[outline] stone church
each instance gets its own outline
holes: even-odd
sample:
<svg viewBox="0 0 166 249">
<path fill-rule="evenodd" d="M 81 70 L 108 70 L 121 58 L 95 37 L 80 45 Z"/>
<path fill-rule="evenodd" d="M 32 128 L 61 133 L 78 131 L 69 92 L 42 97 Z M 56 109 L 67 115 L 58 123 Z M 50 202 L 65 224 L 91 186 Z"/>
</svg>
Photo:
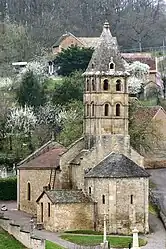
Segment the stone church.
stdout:
<svg viewBox="0 0 166 249">
<path fill-rule="evenodd" d="M 51 141 L 46 144 L 19 164 L 18 169 L 18 201 L 17 199 L 18 209 L 29 213 L 37 215 L 37 222 L 43 225 L 45 229 L 53 231 L 73 229 L 94 229 L 98 231 L 103 230 L 103 220 L 105 214 L 107 218 L 107 229 L 108 233 L 121 234 L 130 234 L 135 226 L 140 232 L 145 233 L 149 232 L 148 216 L 149 174 L 144 170 L 143 161 L 143 157 L 136 152 L 130 145 L 130 137 L 128 133 L 128 107 L 129 103 L 128 86 L 128 79 L 130 75 L 126 70 L 126 63 L 119 52 L 117 43 L 110 32 L 109 23 L 105 22 L 100 40 L 93 54 L 90 62 L 86 71 L 83 75 L 85 79 L 84 100 L 84 136 L 67 148 L 55 142 Z"/>
</svg>

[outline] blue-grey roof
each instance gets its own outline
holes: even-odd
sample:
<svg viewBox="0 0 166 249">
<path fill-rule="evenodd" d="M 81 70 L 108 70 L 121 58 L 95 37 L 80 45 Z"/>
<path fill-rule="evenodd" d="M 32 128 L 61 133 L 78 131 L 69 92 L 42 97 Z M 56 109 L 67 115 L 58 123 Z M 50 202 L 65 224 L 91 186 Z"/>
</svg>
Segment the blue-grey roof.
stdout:
<svg viewBox="0 0 166 249">
<path fill-rule="evenodd" d="M 89 171 L 85 176 L 85 178 L 116 178 L 143 177 L 149 177 L 149 174 L 142 168 L 130 159 L 122 154 L 116 153 L 112 153 L 108 156 L 96 166 Z"/>
<path fill-rule="evenodd" d="M 92 56 L 92 58 L 84 75 L 92 74 L 92 73 L 96 74 L 97 72 L 101 74 L 116 75 L 129 75 L 125 67 L 125 60 L 122 58 L 120 53 L 118 49 L 118 45 L 116 40 L 112 35 L 109 28 L 109 23 L 106 22 L 104 25 L 102 35 L 101 33 L 100 40 Z M 115 71 L 111 72 L 109 68 L 109 63 L 112 62 L 115 64 Z"/>
<path fill-rule="evenodd" d="M 61 190 L 53 190 L 43 191 L 43 193 L 38 197 L 37 202 L 41 199 L 44 194 L 46 194 L 53 204 L 58 203 L 62 203 L 60 204 L 67 203 L 82 203 L 95 202 L 90 198 L 92 197 L 87 196 L 80 190 L 71 190 L 63 189 Z"/>
</svg>

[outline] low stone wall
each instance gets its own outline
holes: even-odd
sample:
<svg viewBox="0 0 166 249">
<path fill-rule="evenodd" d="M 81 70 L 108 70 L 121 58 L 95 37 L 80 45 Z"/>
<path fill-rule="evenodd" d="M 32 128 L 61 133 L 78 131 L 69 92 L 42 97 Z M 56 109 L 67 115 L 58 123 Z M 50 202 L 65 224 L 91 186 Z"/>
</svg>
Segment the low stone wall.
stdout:
<svg viewBox="0 0 166 249">
<path fill-rule="evenodd" d="M 145 164 L 144 165 L 146 169 L 155 169 L 166 168 L 166 160 L 153 160 L 145 159 Z"/>
<path fill-rule="evenodd" d="M 166 216 L 161 210 L 159 214 L 161 221 L 162 219 L 163 224 L 166 230 Z"/>
<path fill-rule="evenodd" d="M 24 231 L 26 230 L 21 229 L 20 225 L 14 223 L 13 221 L 6 217 L 3 217 L 3 215 L 0 215 L 0 227 L 1 227 L 10 234 L 23 244 L 25 246 L 28 248 L 33 249 L 45 249 L 45 240 L 39 238 L 35 236 L 31 235 L 29 231 Z"/>
</svg>

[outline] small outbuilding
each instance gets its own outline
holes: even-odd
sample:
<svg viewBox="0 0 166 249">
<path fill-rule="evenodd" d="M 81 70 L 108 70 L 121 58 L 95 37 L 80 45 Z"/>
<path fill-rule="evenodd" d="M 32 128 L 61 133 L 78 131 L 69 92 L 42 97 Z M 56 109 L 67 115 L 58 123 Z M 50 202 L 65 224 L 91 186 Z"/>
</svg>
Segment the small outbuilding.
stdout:
<svg viewBox="0 0 166 249">
<path fill-rule="evenodd" d="M 94 229 L 94 214 L 95 204 L 91 197 L 85 196 L 81 190 L 52 190 L 48 191 L 44 191 L 37 200 L 37 222 L 42 224 L 46 230 L 55 231 L 65 230 L 90 229 Z"/>
</svg>

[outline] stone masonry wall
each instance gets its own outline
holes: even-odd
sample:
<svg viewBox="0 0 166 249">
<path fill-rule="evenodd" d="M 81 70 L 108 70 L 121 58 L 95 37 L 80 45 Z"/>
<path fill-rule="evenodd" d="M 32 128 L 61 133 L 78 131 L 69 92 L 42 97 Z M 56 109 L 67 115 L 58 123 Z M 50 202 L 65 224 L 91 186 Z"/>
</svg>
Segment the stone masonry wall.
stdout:
<svg viewBox="0 0 166 249">
<path fill-rule="evenodd" d="M 86 153 L 81 160 L 81 161 L 80 165 L 72 165 L 72 172 L 71 176 L 73 184 L 71 185 L 76 189 L 84 189 L 84 179 L 85 169 L 92 168 L 95 166 L 113 151 L 116 152 L 122 153 L 127 156 L 130 156 L 130 143 L 129 136 L 116 135 L 108 136 L 110 135 L 106 136 L 97 137 L 95 143 L 95 147 L 89 150 L 89 153 Z"/>
<path fill-rule="evenodd" d="M 2 217 L 0 217 L 0 226 L 6 231 L 10 234 L 12 235 L 26 247 L 32 249 L 45 249 L 45 240 L 39 238 L 35 236 L 31 236 L 30 232 L 22 230 L 21 231 L 20 225 L 12 223 L 14 222 L 8 218 Z"/>
<path fill-rule="evenodd" d="M 47 230 L 54 231 L 59 231 L 79 229 L 94 229 L 94 204 L 92 203 L 71 203 L 55 204 L 51 204 L 50 217 L 48 217 L 48 204 L 50 201 L 46 195 L 43 195 L 43 196 L 40 200 L 37 206 L 37 220 L 40 224 L 41 220 L 41 201 L 43 204 L 43 208 L 44 212 L 43 219 L 44 228 Z"/>
<path fill-rule="evenodd" d="M 73 143 L 68 149 L 61 157 L 60 162 L 60 166 L 62 170 L 61 174 L 59 175 L 60 179 L 59 179 L 61 183 L 61 188 L 70 188 L 71 186 L 70 178 L 69 173 L 70 175 L 69 169 L 70 161 L 74 159 L 79 153 L 81 150 L 85 148 L 85 143 L 84 138 L 80 138 L 80 139 Z"/>
<path fill-rule="evenodd" d="M 136 151 L 131 147 L 130 154 L 130 159 L 132 160 L 137 164 L 143 168 L 144 168 L 144 157 L 142 156 Z"/>
<path fill-rule="evenodd" d="M 107 214 L 108 223 L 107 221 L 107 228 L 109 233 L 122 234 L 131 234 L 134 227 L 136 227 L 142 233 L 146 233 L 149 231 L 148 222 L 148 179 L 140 178 L 129 178 L 113 179 L 85 178 L 85 190 L 88 194 L 91 187 L 91 195 L 93 199 L 97 202 L 98 217 L 97 226 L 97 230 L 103 230 L 103 220 L 104 214 Z M 103 194 L 105 197 L 105 203 L 103 203 Z"/>
<path fill-rule="evenodd" d="M 19 179 L 20 191 L 19 195 L 20 206 L 19 204 L 20 210 L 27 212 L 27 213 L 36 214 L 37 210 L 37 206 L 36 201 L 39 196 L 42 192 L 43 190 L 43 186 L 45 186 L 49 184 L 51 169 L 45 170 L 47 169 L 43 169 L 37 170 L 39 169 L 33 169 L 29 170 L 21 169 L 23 170 L 19 170 L 20 175 Z M 30 202 L 27 198 L 27 187 L 29 181 L 31 188 L 31 199 Z"/>
</svg>

